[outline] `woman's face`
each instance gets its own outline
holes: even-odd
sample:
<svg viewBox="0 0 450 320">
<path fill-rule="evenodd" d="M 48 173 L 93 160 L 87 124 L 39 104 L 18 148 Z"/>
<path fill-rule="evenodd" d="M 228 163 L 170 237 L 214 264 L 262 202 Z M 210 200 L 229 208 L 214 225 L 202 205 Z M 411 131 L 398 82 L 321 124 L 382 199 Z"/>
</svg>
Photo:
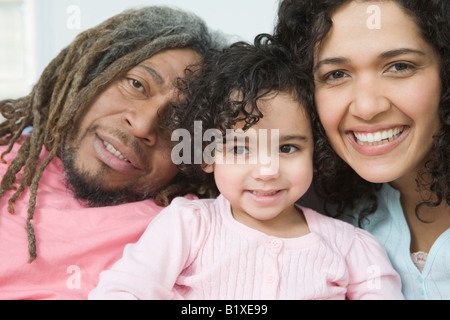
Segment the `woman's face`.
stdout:
<svg viewBox="0 0 450 320">
<path fill-rule="evenodd" d="M 332 14 L 333 26 L 321 46 L 316 49 L 314 74 L 316 85 L 316 100 L 319 116 L 332 146 L 341 158 L 345 161 L 364 179 L 376 183 L 392 182 L 406 175 L 415 173 L 426 161 L 432 146 L 433 138 L 440 129 L 438 111 L 441 92 L 441 83 L 439 71 L 439 59 L 432 46 L 424 40 L 417 25 L 394 1 L 370 1 L 360 2 L 350 1 Z"/>
</svg>

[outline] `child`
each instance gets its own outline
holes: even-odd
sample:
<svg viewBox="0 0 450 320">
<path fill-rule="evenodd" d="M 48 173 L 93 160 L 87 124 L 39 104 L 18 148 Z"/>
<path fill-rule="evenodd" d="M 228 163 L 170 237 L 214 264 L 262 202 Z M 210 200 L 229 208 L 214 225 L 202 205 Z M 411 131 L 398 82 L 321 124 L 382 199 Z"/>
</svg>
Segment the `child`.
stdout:
<svg viewBox="0 0 450 320">
<path fill-rule="evenodd" d="M 194 121 L 201 121 L 204 136 L 203 151 L 210 150 L 215 161 L 206 161 L 208 152 L 204 152 L 203 172 L 212 173 L 221 195 L 217 199 L 189 200 L 178 198 L 153 221 L 139 241 L 125 249 L 123 257 L 112 269 L 101 274 L 99 285 L 90 295 L 91 299 L 302 299 L 402 299 L 399 277 L 392 267 L 382 246 L 369 233 L 294 204 L 309 189 L 313 175 L 313 132 L 308 114 L 311 107 L 312 84 L 307 77 L 293 71 L 288 53 L 270 40 L 269 36 L 259 35 L 253 45 L 238 43 L 211 57 L 205 59 L 200 69 L 193 73 L 186 89 L 185 101 L 172 117 L 180 125 L 198 134 L 198 129 L 193 126 Z M 216 129 L 214 136 L 216 144 L 207 144 L 207 129 Z M 197 166 L 184 162 L 184 170 Z M 184 150 L 183 157 L 191 152 Z"/>
</svg>

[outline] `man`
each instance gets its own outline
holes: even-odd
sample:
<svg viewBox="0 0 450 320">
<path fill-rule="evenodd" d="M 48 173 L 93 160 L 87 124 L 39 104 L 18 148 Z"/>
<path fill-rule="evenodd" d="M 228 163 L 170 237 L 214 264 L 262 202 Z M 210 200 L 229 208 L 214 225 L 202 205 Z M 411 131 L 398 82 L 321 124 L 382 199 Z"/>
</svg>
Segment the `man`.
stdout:
<svg viewBox="0 0 450 320">
<path fill-rule="evenodd" d="M 0 110 L 6 119 L 0 126 L 2 162 L 0 166 L 1 183 L 0 196 L 0 299 L 61 299 L 86 298 L 88 293 L 96 284 L 99 272 L 119 258 L 126 243 L 136 241 L 150 221 L 173 197 L 197 192 L 195 181 L 185 181 L 171 160 L 169 147 L 170 135 L 164 128 L 164 110 L 176 99 L 175 80 L 182 76 L 186 67 L 198 62 L 208 49 L 221 45 L 209 33 L 203 22 L 193 15 L 164 7 L 151 7 L 124 12 L 81 34 L 49 64 L 29 96 L 20 99 L 0 101 Z M 31 135 L 22 135 L 23 130 L 31 125 Z"/>
</svg>

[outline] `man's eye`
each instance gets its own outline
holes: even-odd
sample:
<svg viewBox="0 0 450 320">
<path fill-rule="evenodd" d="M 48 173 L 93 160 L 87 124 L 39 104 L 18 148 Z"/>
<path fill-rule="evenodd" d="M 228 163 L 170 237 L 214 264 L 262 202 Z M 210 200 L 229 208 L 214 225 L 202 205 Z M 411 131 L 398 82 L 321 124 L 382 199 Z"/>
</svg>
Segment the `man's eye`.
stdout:
<svg viewBox="0 0 450 320">
<path fill-rule="evenodd" d="M 143 86 L 138 80 L 132 79 L 128 79 L 129 84 L 135 89 L 142 92 L 144 91 L 144 87 Z"/>
</svg>

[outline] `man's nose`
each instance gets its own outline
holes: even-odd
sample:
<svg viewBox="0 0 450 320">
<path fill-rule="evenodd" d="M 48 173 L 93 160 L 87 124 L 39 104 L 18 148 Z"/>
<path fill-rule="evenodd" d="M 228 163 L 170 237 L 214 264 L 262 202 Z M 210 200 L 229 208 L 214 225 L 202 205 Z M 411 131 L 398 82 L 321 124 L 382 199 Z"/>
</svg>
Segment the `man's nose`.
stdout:
<svg viewBox="0 0 450 320">
<path fill-rule="evenodd" d="M 155 145 L 157 143 L 158 121 L 158 115 L 159 107 L 152 106 L 142 103 L 144 104 L 138 104 L 124 112 L 122 116 L 122 119 L 127 127 L 129 128 L 134 136 L 144 141 L 146 145 L 151 146 Z"/>
</svg>

